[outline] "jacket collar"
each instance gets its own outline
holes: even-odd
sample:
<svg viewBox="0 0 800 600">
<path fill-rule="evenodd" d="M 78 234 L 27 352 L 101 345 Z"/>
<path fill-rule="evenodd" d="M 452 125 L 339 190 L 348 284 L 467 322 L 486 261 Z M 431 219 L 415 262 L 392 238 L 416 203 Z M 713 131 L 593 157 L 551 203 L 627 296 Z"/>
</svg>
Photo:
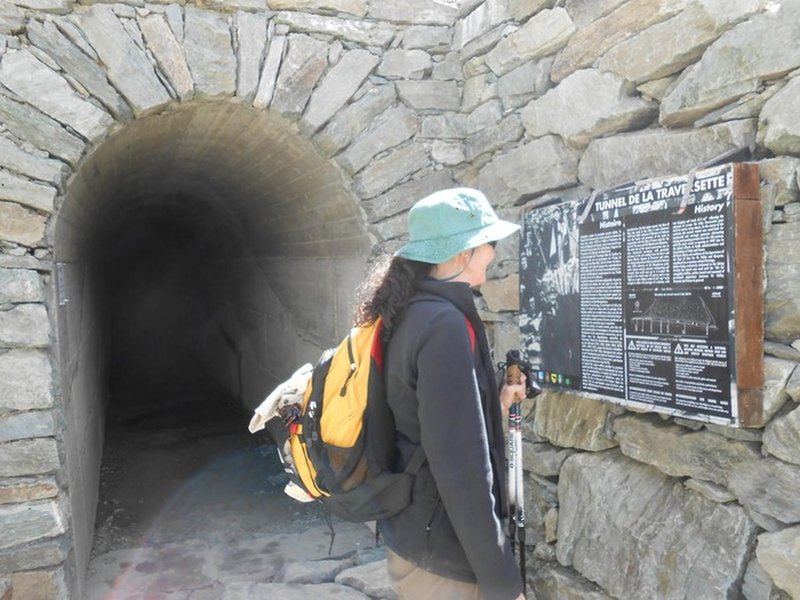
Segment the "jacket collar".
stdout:
<svg viewBox="0 0 800 600">
<path fill-rule="evenodd" d="M 462 282 L 448 282 L 438 281 L 432 278 L 425 278 L 418 285 L 418 290 L 444 299 L 452 303 L 474 323 L 480 323 L 480 318 L 475 305 L 474 298 L 477 292 L 470 287 L 468 283 Z"/>
</svg>

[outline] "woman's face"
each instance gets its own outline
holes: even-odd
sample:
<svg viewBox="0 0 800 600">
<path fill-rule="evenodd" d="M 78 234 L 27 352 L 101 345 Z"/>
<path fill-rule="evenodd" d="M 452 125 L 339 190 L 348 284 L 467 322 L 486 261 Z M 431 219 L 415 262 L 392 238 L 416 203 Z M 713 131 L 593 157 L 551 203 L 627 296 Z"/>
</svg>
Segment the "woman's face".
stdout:
<svg viewBox="0 0 800 600">
<path fill-rule="evenodd" d="M 494 243 L 486 243 L 473 249 L 462 252 L 447 261 L 435 265 L 431 271 L 431 276 L 439 280 L 465 282 L 475 289 L 486 281 L 486 269 L 495 257 Z"/>
<path fill-rule="evenodd" d="M 464 278 L 463 280 L 469 283 L 471 287 L 476 288 L 482 285 L 486 280 L 486 271 L 495 256 L 494 246 L 488 242 L 477 247 L 471 257 L 463 274 Z"/>
</svg>

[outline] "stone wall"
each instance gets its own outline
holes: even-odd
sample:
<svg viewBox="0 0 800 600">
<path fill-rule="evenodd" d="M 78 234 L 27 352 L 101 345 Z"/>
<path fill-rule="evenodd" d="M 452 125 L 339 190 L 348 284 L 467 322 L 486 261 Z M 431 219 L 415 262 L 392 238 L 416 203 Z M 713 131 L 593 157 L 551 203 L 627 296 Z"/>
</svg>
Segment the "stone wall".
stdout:
<svg viewBox="0 0 800 600">
<path fill-rule="evenodd" d="M 800 170 L 800 45 L 800 4 L 794 0 L 214 0 L 179 2 L 39 0 L 8 0 L 0 5 L 0 457 L 0 594 L 13 587 L 15 597 L 78 597 L 85 564 L 75 560 L 77 514 L 72 513 L 66 467 L 71 463 L 93 470 L 75 454 L 92 441 L 73 440 L 62 383 L 70 368 L 57 325 L 59 276 L 53 265 L 54 232 L 74 175 L 107 137 L 134 122 L 185 105 L 230 102 L 270 113 L 341 173 L 341 185 L 375 238 L 374 254 L 396 247 L 405 228 L 405 212 L 422 194 L 455 183 L 482 188 L 507 218 L 518 219 L 522 211 L 557 198 L 572 199 L 633 179 L 682 173 L 727 152 L 747 146 L 761 169 L 766 246 L 765 426 L 742 430 L 627 412 L 609 404 L 548 392 L 526 407 L 525 461 L 527 476 L 531 583 L 541 598 L 800 598 L 800 289 Z M 516 249 L 501 243 L 483 307 L 498 357 L 518 345 Z M 86 360 L 98 360 L 89 327 L 82 348 Z M 96 381 L 82 381 L 81 394 L 103 394 Z M 313 173 L 296 173 L 314 190 Z M 70 481 L 96 482 L 96 471 Z M 330 239 L 327 252 L 336 257 L 337 239 Z"/>
</svg>

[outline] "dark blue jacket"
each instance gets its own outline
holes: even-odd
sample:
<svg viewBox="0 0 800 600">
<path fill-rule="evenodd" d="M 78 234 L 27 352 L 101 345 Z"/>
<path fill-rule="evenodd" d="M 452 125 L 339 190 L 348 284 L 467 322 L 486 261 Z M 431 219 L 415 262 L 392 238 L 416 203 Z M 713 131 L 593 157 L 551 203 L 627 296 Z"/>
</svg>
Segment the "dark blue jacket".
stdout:
<svg viewBox="0 0 800 600">
<path fill-rule="evenodd" d="M 460 581 L 477 582 L 486 600 L 513 600 L 523 591 L 521 577 L 501 523 L 507 512 L 504 445 L 501 412 L 493 366 L 484 328 L 474 304 L 472 289 L 465 283 L 445 283 L 427 279 L 422 284 L 394 331 L 386 349 L 385 372 L 388 404 L 394 415 L 399 455 L 398 470 L 404 469 L 417 446 L 422 444 L 427 460 L 415 478 L 411 505 L 398 515 L 378 523 L 387 546 L 400 556 L 429 572 Z M 473 324 L 476 345 L 473 350 L 465 318 Z"/>
</svg>

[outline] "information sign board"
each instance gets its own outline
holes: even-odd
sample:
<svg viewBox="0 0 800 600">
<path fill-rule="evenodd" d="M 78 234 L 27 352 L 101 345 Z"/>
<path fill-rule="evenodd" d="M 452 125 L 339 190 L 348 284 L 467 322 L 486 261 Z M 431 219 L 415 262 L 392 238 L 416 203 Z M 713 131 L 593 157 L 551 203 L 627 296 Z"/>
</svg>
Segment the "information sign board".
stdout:
<svg viewBox="0 0 800 600">
<path fill-rule="evenodd" d="M 763 363 L 762 238 L 757 166 L 746 164 L 726 164 L 684 176 L 653 179 L 620 186 L 581 201 L 533 209 L 525 214 L 520 257 L 522 356 L 537 367 L 535 375 L 541 385 L 600 396 L 627 406 L 731 425 L 755 426 L 760 424 Z"/>
</svg>

